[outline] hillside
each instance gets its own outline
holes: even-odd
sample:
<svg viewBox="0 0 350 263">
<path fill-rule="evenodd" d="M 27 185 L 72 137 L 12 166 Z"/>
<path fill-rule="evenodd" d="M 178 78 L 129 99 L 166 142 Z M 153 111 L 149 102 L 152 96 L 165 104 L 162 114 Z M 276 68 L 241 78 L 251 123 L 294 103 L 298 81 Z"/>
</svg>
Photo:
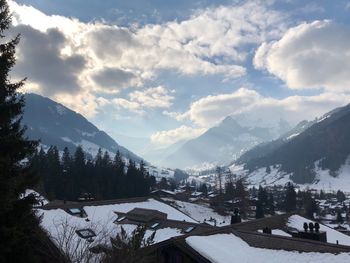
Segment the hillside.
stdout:
<svg viewBox="0 0 350 263">
<path fill-rule="evenodd" d="M 60 104 L 48 98 L 33 94 L 26 94 L 25 99 L 26 103 L 24 111 L 23 122 L 27 127 L 26 135 L 32 139 L 40 139 L 43 146 L 49 146 L 53 145 L 57 146 L 59 150 L 63 150 L 67 146 L 72 153 L 78 145 L 81 145 L 86 152 L 92 156 L 95 156 L 99 148 L 105 151 L 106 150 L 113 154 L 114 154 L 118 151 L 125 157 L 138 161 L 142 160 L 137 155 L 115 142 L 112 138 L 103 131 L 100 130 L 80 114 L 79 114 Z"/>
<path fill-rule="evenodd" d="M 323 171 L 328 171 L 329 175 L 336 178 L 342 171 L 350 154 L 350 105 L 333 110 L 320 118 L 312 122 L 302 122 L 292 131 L 277 140 L 260 145 L 245 153 L 237 160 L 236 164 L 242 164 L 249 174 L 253 174 L 260 169 L 266 169 L 263 176 L 266 177 L 273 170 L 278 170 L 280 176 L 285 173 L 285 178 L 288 177 L 296 183 L 304 184 L 307 183 L 317 183 L 320 179 L 320 174 Z"/>
</svg>

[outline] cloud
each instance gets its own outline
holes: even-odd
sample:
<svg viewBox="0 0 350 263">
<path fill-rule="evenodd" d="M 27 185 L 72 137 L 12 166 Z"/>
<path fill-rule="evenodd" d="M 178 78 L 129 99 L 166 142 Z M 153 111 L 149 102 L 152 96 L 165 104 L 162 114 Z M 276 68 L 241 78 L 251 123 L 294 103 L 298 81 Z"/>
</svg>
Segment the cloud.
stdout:
<svg viewBox="0 0 350 263">
<path fill-rule="evenodd" d="M 134 86 L 138 86 L 140 85 L 140 81 L 138 77 L 133 73 L 127 70 L 125 70 L 117 68 L 107 68 L 109 67 L 98 70 L 98 71 L 92 75 L 92 78 L 96 86 L 96 87 L 100 87 L 99 90 L 104 91 L 117 91 L 121 88 L 126 88 Z"/>
<path fill-rule="evenodd" d="M 200 99 L 191 104 L 189 111 L 188 111 L 181 115 L 177 115 L 177 119 L 181 119 L 188 118 L 196 124 L 202 127 L 210 127 L 221 121 L 224 118 L 233 113 L 251 105 L 255 103 L 261 99 L 261 97 L 256 91 L 243 88 L 241 88 L 236 91 L 232 93 L 215 95 L 211 95 Z"/>
<path fill-rule="evenodd" d="M 17 50 L 17 60 L 14 68 L 13 75 L 18 78 L 29 77 L 28 81 L 39 85 L 41 94 L 52 95 L 62 93 L 70 93 L 75 94 L 81 90 L 81 86 L 79 83 L 79 76 L 84 68 L 86 62 L 83 56 L 77 54 L 65 55 L 61 52 L 67 40 L 63 34 L 58 29 L 49 29 L 45 34 L 31 27 L 23 25 L 20 25 L 13 28 L 12 31 L 21 33 L 21 40 Z"/>
<path fill-rule="evenodd" d="M 73 92 L 78 92 L 92 96 L 102 92 L 109 93 L 117 93 L 126 88 L 140 88 L 148 85 L 149 81 L 156 79 L 159 73 L 164 70 L 169 70 L 186 75 L 220 75 L 224 81 L 244 76 L 246 72 L 244 64 L 252 45 L 258 45 L 264 41 L 268 41 L 282 35 L 286 27 L 286 18 L 280 12 L 272 10 L 270 6 L 260 1 L 239 2 L 231 5 L 195 11 L 191 17 L 181 22 L 173 21 L 161 24 L 151 24 L 138 27 L 124 27 L 106 24 L 102 22 L 84 23 L 76 19 L 53 15 L 47 15 L 32 7 L 18 4 L 13 1 L 9 1 L 11 9 L 14 14 L 14 22 L 19 32 L 23 34 L 22 44 L 19 49 L 20 61 L 18 68 L 18 74 L 28 76 L 30 83 L 27 89 L 40 90 L 42 95 L 51 96 L 61 94 L 60 98 L 66 97 Z M 119 104 L 135 110 L 138 106 L 135 101 L 122 98 Z"/>
<path fill-rule="evenodd" d="M 257 91 L 245 88 L 241 88 L 231 93 L 214 95 L 202 98 L 191 104 L 189 110 L 181 114 L 179 113 L 166 112 L 166 115 L 173 117 L 180 121 L 187 119 L 191 121 L 199 127 L 212 127 L 229 115 L 233 116 L 243 124 L 251 126 L 258 126 L 267 127 L 276 123 L 281 119 L 287 120 L 293 125 L 300 121 L 305 119 L 309 120 L 321 115 L 335 108 L 348 103 L 350 99 L 350 95 L 326 92 L 318 95 L 310 96 L 291 96 L 280 99 L 269 97 L 265 97 L 258 93 Z"/>
<path fill-rule="evenodd" d="M 321 88 L 330 92 L 350 92 L 350 77 L 349 73 L 350 69 L 350 27 L 337 24 L 331 21 L 325 20 L 323 21 L 315 21 L 311 23 L 304 23 L 288 30 L 280 40 L 262 44 L 256 52 L 254 59 L 254 64 L 257 69 L 264 69 L 284 81 L 290 89 L 319 89 Z"/>
<path fill-rule="evenodd" d="M 169 108 L 172 104 L 174 98 L 167 89 L 161 86 L 157 86 L 159 87 L 150 88 L 143 91 L 135 91 L 129 94 L 129 100 L 121 98 L 113 99 L 114 104 L 135 113 L 140 114 L 144 114 L 146 109 Z"/>
<path fill-rule="evenodd" d="M 175 129 L 157 132 L 151 135 L 151 142 L 155 144 L 162 145 L 170 145 L 179 141 L 184 140 L 188 140 L 197 137 L 206 131 L 206 129 L 204 128 L 195 128 L 183 125 Z"/>
</svg>

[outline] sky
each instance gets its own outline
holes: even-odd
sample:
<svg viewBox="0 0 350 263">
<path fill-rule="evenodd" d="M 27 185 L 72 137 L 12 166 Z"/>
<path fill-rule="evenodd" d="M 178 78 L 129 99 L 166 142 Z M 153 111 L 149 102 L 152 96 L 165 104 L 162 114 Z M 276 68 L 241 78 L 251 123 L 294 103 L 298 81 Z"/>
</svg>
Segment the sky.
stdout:
<svg viewBox="0 0 350 263">
<path fill-rule="evenodd" d="M 250 126 L 263 121 L 269 125 L 283 119 L 294 125 L 305 119 L 311 120 L 334 108 L 348 104 L 350 99 L 350 0 L 327 1 L 279 0 L 257 1 L 222 0 L 214 1 L 204 0 L 150 1 L 124 0 L 115 1 L 107 0 L 21 0 L 8 2 L 14 17 L 11 34 L 21 33 L 21 41 L 17 49 L 17 62 L 10 76 L 15 79 L 27 78 L 24 92 L 32 92 L 51 98 L 80 113 L 119 142 L 137 153 L 142 153 L 146 144 L 155 148 L 166 147 L 174 143 L 196 137 L 228 116 L 245 117 Z"/>
</svg>

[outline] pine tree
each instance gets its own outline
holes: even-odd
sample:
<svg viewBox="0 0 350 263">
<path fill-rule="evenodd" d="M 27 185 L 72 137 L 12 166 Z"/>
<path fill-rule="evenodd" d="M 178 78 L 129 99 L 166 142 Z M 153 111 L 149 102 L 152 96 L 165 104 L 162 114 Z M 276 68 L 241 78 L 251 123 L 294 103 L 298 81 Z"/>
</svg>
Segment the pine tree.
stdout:
<svg viewBox="0 0 350 263">
<path fill-rule="evenodd" d="M 269 193 L 268 197 L 267 206 L 269 210 L 269 213 L 272 215 L 276 214 L 275 213 L 275 209 L 274 198 L 272 193 Z"/>
<path fill-rule="evenodd" d="M 341 211 L 338 211 L 337 214 L 337 219 L 336 219 L 339 224 L 343 224 L 344 222 L 343 218 L 341 214 Z"/>
<path fill-rule="evenodd" d="M 296 192 L 295 192 L 293 184 L 289 183 L 288 183 L 286 188 L 286 192 L 285 207 L 286 212 L 291 212 L 296 210 Z"/>
<path fill-rule="evenodd" d="M 5 0 L 0 0 L 0 38 L 2 39 L 0 46 L 0 208 L 0 234 L 2 242 L 0 249 L 1 260 L 4 262 L 34 262 L 36 261 L 32 244 L 32 240 L 38 225 L 38 220 L 32 210 L 32 206 L 36 201 L 33 195 L 30 195 L 21 199 L 19 197 L 27 189 L 33 186 L 35 182 L 34 175 L 30 173 L 29 164 L 23 160 L 27 160 L 32 157 L 38 142 L 30 141 L 24 137 L 25 128 L 21 124 L 24 102 L 24 98 L 16 91 L 25 84 L 23 81 L 12 83 L 9 79 L 9 73 L 15 62 L 15 48 L 19 41 L 19 36 L 7 42 L 4 33 L 9 27 L 11 22 L 11 18 L 8 6 Z"/>
<path fill-rule="evenodd" d="M 336 194 L 337 198 L 337 201 L 340 202 L 344 202 L 346 198 L 345 194 L 340 190 L 338 190 Z"/>
<path fill-rule="evenodd" d="M 256 207 L 256 219 L 263 218 L 264 218 L 265 212 L 264 214 L 264 209 L 263 205 L 260 200 L 258 202 L 257 200 Z"/>
<path fill-rule="evenodd" d="M 308 191 L 303 194 L 303 204 L 305 211 L 306 215 L 310 218 L 314 218 L 314 213 L 316 213 L 318 209 L 317 203 L 316 202 L 309 191 Z"/>
<path fill-rule="evenodd" d="M 243 179 L 240 179 L 236 181 L 235 192 L 235 197 L 236 197 L 240 200 L 240 204 L 239 206 L 241 215 L 245 216 L 245 213 L 247 209 L 248 205 L 248 193 L 245 186 L 244 181 Z"/>
</svg>

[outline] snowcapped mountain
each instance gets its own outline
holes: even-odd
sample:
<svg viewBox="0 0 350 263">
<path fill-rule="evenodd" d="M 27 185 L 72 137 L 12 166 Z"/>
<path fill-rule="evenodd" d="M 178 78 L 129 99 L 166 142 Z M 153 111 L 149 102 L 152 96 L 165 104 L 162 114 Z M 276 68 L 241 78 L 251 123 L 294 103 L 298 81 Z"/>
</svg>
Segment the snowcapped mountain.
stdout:
<svg viewBox="0 0 350 263">
<path fill-rule="evenodd" d="M 178 149 L 163 160 L 163 164 L 172 167 L 176 166 L 184 168 L 193 166 L 204 163 L 209 163 L 226 164 L 237 158 L 244 152 L 254 146 L 262 142 L 271 140 L 278 137 L 282 132 L 286 132 L 289 127 L 286 122 L 282 121 L 273 127 L 261 126 L 245 126 L 241 124 L 232 117 L 228 116 L 218 125 L 210 129 L 200 136 L 187 142 Z"/>
<path fill-rule="evenodd" d="M 32 139 L 40 139 L 42 145 L 47 146 L 56 145 L 60 151 L 67 147 L 68 147 L 71 153 L 75 151 L 75 148 L 80 144 L 86 152 L 92 156 L 95 156 L 99 148 L 109 151 L 113 155 L 119 150 L 123 157 L 137 161 L 142 160 L 137 155 L 120 145 L 104 132 L 100 130 L 81 115 L 58 103 L 48 98 L 33 94 L 25 94 L 25 102 L 26 102 L 24 111 L 23 122 L 27 127 L 26 135 Z"/>
<path fill-rule="evenodd" d="M 242 155 L 234 164 L 235 169 L 240 166 L 244 168 L 244 173 L 252 184 L 278 184 L 291 180 L 296 183 L 311 185 L 316 188 L 321 188 L 338 187 L 342 189 L 350 189 L 350 177 L 346 174 L 350 169 L 349 161 L 350 151 L 350 104 L 341 108 L 338 108 L 311 122 L 301 122 L 292 130 L 278 139 L 268 143 L 260 144 Z"/>
</svg>

